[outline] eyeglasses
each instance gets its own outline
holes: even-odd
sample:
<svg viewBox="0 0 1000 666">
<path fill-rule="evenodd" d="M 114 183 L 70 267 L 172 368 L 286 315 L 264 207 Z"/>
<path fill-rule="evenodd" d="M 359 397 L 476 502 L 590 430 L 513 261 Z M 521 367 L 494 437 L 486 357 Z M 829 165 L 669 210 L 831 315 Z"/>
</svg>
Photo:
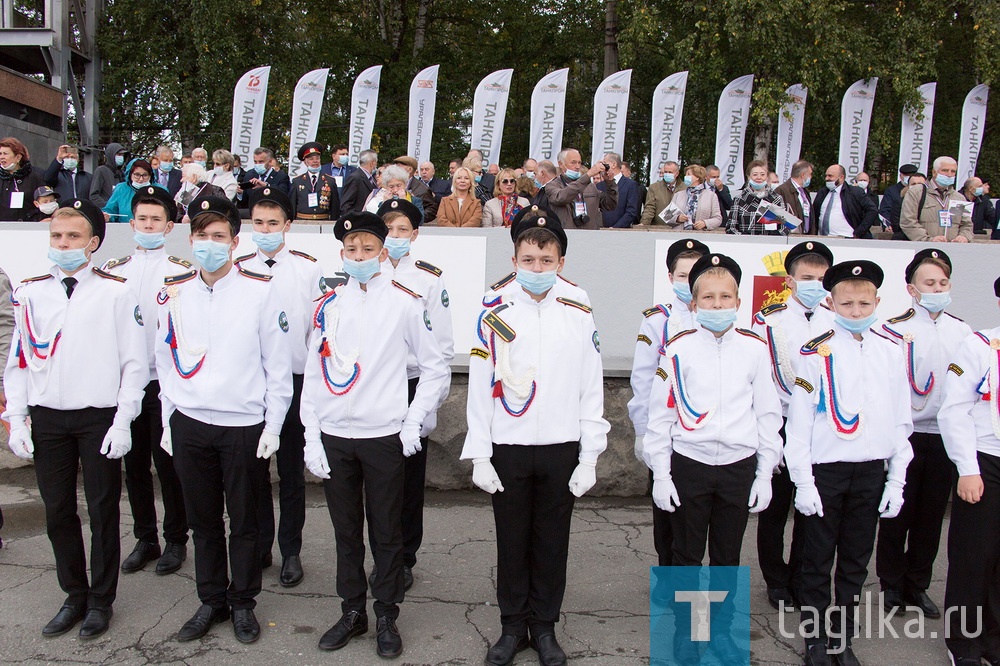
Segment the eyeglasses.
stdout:
<svg viewBox="0 0 1000 666">
<path fill-rule="evenodd" d="M 504 179 L 500 180 L 501 184 L 516 184 L 516 180 L 514 179 Z"/>
</svg>

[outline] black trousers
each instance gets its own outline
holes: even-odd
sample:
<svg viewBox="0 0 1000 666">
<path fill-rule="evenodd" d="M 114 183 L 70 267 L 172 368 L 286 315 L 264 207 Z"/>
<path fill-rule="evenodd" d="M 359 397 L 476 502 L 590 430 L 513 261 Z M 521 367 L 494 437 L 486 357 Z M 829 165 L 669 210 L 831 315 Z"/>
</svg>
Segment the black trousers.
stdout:
<svg viewBox="0 0 1000 666">
<path fill-rule="evenodd" d="M 59 585 L 67 595 L 65 603 L 103 608 L 112 606 L 116 597 L 120 560 L 120 505 L 122 482 L 121 461 L 109 459 L 100 453 L 103 440 L 114 420 L 116 408 L 87 408 L 75 410 L 58 410 L 42 407 L 30 407 L 36 478 L 45 509 L 47 533 L 53 548 Z M 91 578 L 89 583 L 81 522 L 77 505 L 77 472 L 81 465 L 91 533 L 90 563 Z"/>
<path fill-rule="evenodd" d="M 541 446 L 493 445 L 492 462 L 505 490 L 492 495 L 497 545 L 497 598 L 501 615 L 502 633 L 519 637 L 552 633 L 559 617 L 565 589 L 571 519 L 575 498 L 567 485 L 578 462 L 579 442 L 567 442 Z"/>
<path fill-rule="evenodd" d="M 840 612 L 834 612 L 830 623 L 834 637 L 841 637 L 850 645 L 854 632 L 854 610 L 858 603 L 854 598 L 861 595 L 873 549 L 879 516 L 878 508 L 885 485 L 884 460 L 857 463 L 838 462 L 813 465 L 813 477 L 822 502 L 824 515 L 802 516 L 804 538 L 800 596 L 802 611 L 802 626 L 806 644 L 826 643 L 828 635 L 824 614 L 831 603 L 831 574 L 836 556 L 835 603 Z M 818 629 L 812 622 L 819 617 Z"/>
<path fill-rule="evenodd" d="M 324 481 L 324 489 L 336 540 L 337 564 L 337 593 L 342 599 L 342 612 L 365 611 L 368 585 L 365 576 L 364 522 L 366 514 L 374 536 L 373 555 L 377 571 L 372 590 L 375 614 L 395 619 L 399 613 L 398 605 L 403 599 L 401 510 L 403 491 L 403 458 L 402 447 L 398 434 L 368 439 L 347 439 L 322 433 L 322 440 L 330 468 L 330 479 Z"/>
<path fill-rule="evenodd" d="M 948 539 L 948 568 L 945 598 L 947 628 L 946 643 L 949 650 L 957 657 L 996 659 L 1000 654 L 1000 558 L 1000 458 L 979 451 L 978 459 L 985 492 L 979 502 L 973 505 L 960 499 L 956 494 L 953 498 Z M 980 627 L 977 617 L 978 609 L 982 609 L 982 623 Z M 963 634 L 981 633 L 978 637 L 967 637 Z"/>
<path fill-rule="evenodd" d="M 883 589 L 890 588 L 916 592 L 926 590 L 930 585 L 933 567 L 940 544 L 943 519 L 946 511 L 948 500 L 954 490 L 956 470 L 947 454 L 940 434 L 914 432 L 909 436 L 914 456 L 907 469 L 904 490 L 904 502 L 898 517 L 880 521 L 876 554 L 876 571 Z"/>
<path fill-rule="evenodd" d="M 206 424 L 175 411 L 170 420 L 175 468 L 181 481 L 187 515 L 193 534 L 197 588 L 201 602 L 217 609 L 227 605 L 237 610 L 254 608 L 262 583 L 259 543 L 259 505 L 267 461 L 255 457 L 264 423 L 242 427 L 229 427 Z M 228 550 L 224 520 L 226 514 L 229 520 Z"/>
<path fill-rule="evenodd" d="M 670 513 L 659 508 L 653 500 L 652 504 L 653 516 L 653 540 L 658 559 L 658 566 L 670 566 L 672 562 L 673 537 L 670 520 Z M 652 470 L 649 470 L 649 493 L 654 482 Z"/>
<path fill-rule="evenodd" d="M 129 502 L 134 520 L 134 534 L 137 539 L 151 543 L 158 543 L 157 521 L 152 470 L 154 463 L 159 480 L 164 507 L 163 535 L 166 542 L 186 544 L 188 537 L 188 527 L 181 487 L 170 455 L 160 447 L 163 432 L 158 381 L 153 380 L 146 386 L 139 416 L 131 423 L 132 449 L 124 456 L 125 480 Z"/>
<path fill-rule="evenodd" d="M 304 460 L 305 430 L 300 418 L 300 404 L 304 375 L 293 375 L 293 394 L 280 435 L 280 446 L 275 455 L 279 482 L 279 517 L 277 537 L 280 552 L 283 558 L 301 554 L 302 534 L 305 521 L 305 491 Z M 259 512 L 261 517 L 260 534 L 260 549 L 262 554 L 271 553 L 275 535 L 275 523 L 269 460 L 265 464 L 265 475 Z"/>
<path fill-rule="evenodd" d="M 767 588 L 790 588 L 796 595 L 800 585 L 802 538 L 802 516 L 793 509 L 795 487 L 786 468 L 780 467 L 772 479 L 772 499 L 768 507 L 758 514 L 756 539 L 760 566 Z M 787 564 L 784 556 L 785 532 L 789 511 L 793 514 L 792 536 Z M 786 440 L 784 423 L 779 434 L 783 442 Z"/>
</svg>

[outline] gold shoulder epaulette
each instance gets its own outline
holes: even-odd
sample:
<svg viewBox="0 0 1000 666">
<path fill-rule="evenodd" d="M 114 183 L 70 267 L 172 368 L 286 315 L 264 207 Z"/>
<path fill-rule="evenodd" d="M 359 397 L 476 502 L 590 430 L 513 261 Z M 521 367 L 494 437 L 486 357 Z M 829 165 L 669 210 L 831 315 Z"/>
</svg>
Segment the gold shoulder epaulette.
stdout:
<svg viewBox="0 0 1000 666">
<path fill-rule="evenodd" d="M 759 311 L 765 317 L 775 312 L 787 309 L 787 303 L 773 303 L 773 304 L 766 306 Z"/>
<path fill-rule="evenodd" d="M 891 318 L 887 320 L 888 323 L 893 324 L 903 322 L 908 320 L 912 318 L 915 314 L 915 310 L 911 308 L 902 314 L 896 317 Z"/>
<path fill-rule="evenodd" d="M 185 273 L 172 276 L 168 276 L 164 278 L 164 285 L 176 285 L 193 279 L 197 274 L 197 270 L 192 270 Z"/>
<path fill-rule="evenodd" d="M 689 329 L 677 333 L 669 339 L 666 344 L 668 346 L 675 341 L 682 337 L 696 332 L 696 329 Z"/>
<path fill-rule="evenodd" d="M 736 332 L 743 335 L 757 340 L 761 342 L 766 344 L 766 341 L 760 336 L 751 330 L 742 328 L 735 328 Z"/>
<path fill-rule="evenodd" d="M 411 296 L 418 299 L 422 298 L 422 296 L 403 285 L 393 279 L 392 284 L 397 288 Z"/>
<path fill-rule="evenodd" d="M 643 311 L 644 318 L 648 318 L 656 315 L 662 313 L 662 311 L 658 306 L 653 306 Z"/>
<path fill-rule="evenodd" d="M 107 272 L 97 267 L 92 268 L 93 273 L 100 277 L 113 280 L 119 282 L 124 283 L 126 282 L 126 278 L 122 276 L 118 276 Z"/>
<path fill-rule="evenodd" d="M 808 341 L 802 348 L 802 352 L 813 352 L 823 343 L 830 339 L 834 335 L 834 331 L 832 329 Z"/>
<path fill-rule="evenodd" d="M 558 297 L 556 301 L 565 305 L 579 309 L 587 313 L 592 313 L 593 309 L 589 306 L 574 300 L 562 297 Z"/>
<path fill-rule="evenodd" d="M 317 262 L 316 258 L 304 252 L 297 250 L 289 250 L 290 254 L 306 259 L 313 262 Z"/>
<path fill-rule="evenodd" d="M 179 257 L 173 256 L 168 256 L 168 261 L 183 267 L 184 268 L 189 269 L 193 267 L 192 263 L 186 260 Z"/>
<path fill-rule="evenodd" d="M 490 290 L 495 291 L 501 289 L 511 283 L 516 277 L 516 272 L 512 272 L 500 280 L 490 286 Z"/>
<path fill-rule="evenodd" d="M 22 284 L 24 284 L 43 280 L 55 277 L 51 274 L 46 274 L 33 277 L 26 278 L 21 281 Z"/>
<path fill-rule="evenodd" d="M 254 279 L 259 281 L 268 282 L 272 279 L 272 276 L 258 273 L 239 267 L 238 269 L 240 274 L 251 279 Z"/>
<path fill-rule="evenodd" d="M 127 256 L 115 259 L 111 259 L 106 262 L 102 268 L 102 270 L 108 271 L 116 267 L 121 266 L 127 263 L 132 259 L 132 255 Z"/>
<path fill-rule="evenodd" d="M 443 270 L 427 262 L 418 259 L 415 263 L 416 268 L 423 270 L 436 276 L 439 277 L 443 274 Z"/>
</svg>

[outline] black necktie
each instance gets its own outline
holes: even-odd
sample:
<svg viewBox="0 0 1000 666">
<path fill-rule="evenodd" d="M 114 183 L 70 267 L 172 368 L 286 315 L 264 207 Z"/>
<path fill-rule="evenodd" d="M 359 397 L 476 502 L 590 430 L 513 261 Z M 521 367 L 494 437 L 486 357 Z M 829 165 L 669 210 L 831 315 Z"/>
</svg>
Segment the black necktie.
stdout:
<svg viewBox="0 0 1000 666">
<path fill-rule="evenodd" d="M 71 277 L 67 277 L 62 280 L 65 287 L 68 299 L 71 298 L 73 292 L 75 288 L 78 283 L 78 279 Z"/>
<path fill-rule="evenodd" d="M 270 269 L 276 263 L 276 259 L 268 259 L 264 262 Z"/>
<path fill-rule="evenodd" d="M 814 312 L 807 312 L 809 311 L 805 312 L 805 316 L 807 320 L 807 321 L 811 321 L 811 319 L 814 314 Z"/>
<path fill-rule="evenodd" d="M 316 188 L 317 178 L 315 174 L 310 175 L 311 185 L 311 191 L 313 191 L 314 192 Z"/>
</svg>

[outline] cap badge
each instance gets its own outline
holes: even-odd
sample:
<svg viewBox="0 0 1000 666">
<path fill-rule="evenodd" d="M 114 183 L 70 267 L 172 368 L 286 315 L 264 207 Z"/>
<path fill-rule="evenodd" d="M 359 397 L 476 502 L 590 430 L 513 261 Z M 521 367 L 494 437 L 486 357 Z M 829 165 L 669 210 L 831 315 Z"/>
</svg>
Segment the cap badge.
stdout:
<svg viewBox="0 0 1000 666">
<path fill-rule="evenodd" d="M 73 206 L 76 210 L 77 209 L 81 208 L 82 204 L 82 201 L 78 200 L 79 201 L 74 202 Z"/>
<path fill-rule="evenodd" d="M 264 197 L 265 196 L 269 196 L 271 194 L 271 190 L 269 188 L 265 188 L 263 192 Z"/>
<path fill-rule="evenodd" d="M 932 251 L 931 253 L 931 257 L 936 259 L 939 257 L 939 253 L 936 251 Z"/>
<path fill-rule="evenodd" d="M 806 249 L 809 250 L 813 250 L 813 246 L 814 247 L 812 242 L 807 242 L 806 245 Z"/>
<path fill-rule="evenodd" d="M 693 242 L 694 241 L 688 240 L 686 244 L 686 247 L 689 249 L 693 248 Z"/>
<path fill-rule="evenodd" d="M 862 267 L 860 266 L 856 266 L 851 270 L 852 274 L 856 276 L 860 275 L 862 271 Z"/>
<path fill-rule="evenodd" d="M 390 205 L 390 207 L 394 209 L 397 208 L 398 208 L 398 200 L 393 200 Z"/>
<path fill-rule="evenodd" d="M 210 207 L 210 202 L 206 200 L 202 202 L 201 207 L 202 210 L 208 210 Z"/>
<path fill-rule="evenodd" d="M 344 229 L 349 231 L 352 227 L 352 222 L 349 220 L 345 220 L 344 225 Z"/>
<path fill-rule="evenodd" d="M 712 257 L 711 261 L 712 265 L 717 266 L 719 265 L 720 261 L 719 257 L 715 256 L 717 257 Z"/>
<path fill-rule="evenodd" d="M 543 227 L 547 224 L 547 222 L 546 218 L 542 217 L 537 219 L 537 224 L 538 226 Z"/>
<path fill-rule="evenodd" d="M 147 194 L 151 195 L 155 194 L 155 190 L 152 186 L 146 189 Z"/>
</svg>

